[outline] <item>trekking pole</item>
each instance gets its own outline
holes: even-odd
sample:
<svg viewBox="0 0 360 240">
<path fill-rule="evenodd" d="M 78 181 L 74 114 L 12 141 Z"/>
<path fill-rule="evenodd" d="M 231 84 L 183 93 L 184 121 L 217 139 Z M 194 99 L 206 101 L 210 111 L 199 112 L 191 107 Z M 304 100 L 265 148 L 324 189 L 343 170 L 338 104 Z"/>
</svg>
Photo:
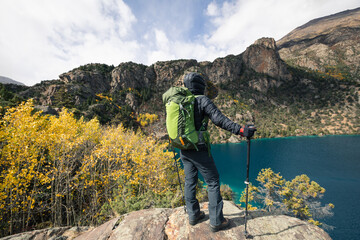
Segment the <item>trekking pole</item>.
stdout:
<svg viewBox="0 0 360 240">
<path fill-rule="evenodd" d="M 245 220 L 245 238 L 252 238 L 250 234 L 247 231 L 247 225 L 248 207 L 248 196 L 249 180 L 249 176 L 250 158 L 250 147 L 251 137 L 247 137 L 247 174 L 245 183 L 246 185 L 246 203 Z"/>
<path fill-rule="evenodd" d="M 172 150 L 174 158 L 174 163 L 176 168 L 179 184 L 182 196 L 183 201 L 185 205 L 184 206 L 184 210 L 186 214 L 186 204 L 184 194 L 182 187 L 182 185 L 179 172 L 178 165 L 176 159 L 175 149 L 172 146 L 171 148 L 170 138 L 169 141 L 169 145 Z"/>
</svg>

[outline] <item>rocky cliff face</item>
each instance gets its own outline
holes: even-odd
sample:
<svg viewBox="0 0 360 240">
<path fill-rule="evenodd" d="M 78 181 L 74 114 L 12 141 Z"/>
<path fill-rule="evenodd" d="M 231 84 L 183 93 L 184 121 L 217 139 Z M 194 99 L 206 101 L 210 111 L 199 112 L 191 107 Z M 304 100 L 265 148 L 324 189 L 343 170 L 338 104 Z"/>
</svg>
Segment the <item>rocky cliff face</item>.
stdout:
<svg viewBox="0 0 360 240">
<path fill-rule="evenodd" d="M 224 84 L 235 81 L 241 78 L 242 74 L 247 71 L 253 71 L 264 75 L 262 77 L 254 77 L 249 85 L 257 90 L 265 92 L 271 86 L 279 86 L 281 83 L 276 81 L 292 78 L 287 70 L 286 65 L 280 58 L 276 47 L 274 39 L 264 38 L 257 41 L 252 45 L 242 54 L 236 56 L 230 55 L 224 58 L 219 58 L 212 62 L 198 62 L 195 60 L 179 60 L 164 62 L 158 62 L 150 66 L 130 62 L 122 63 L 109 71 L 100 71 L 101 64 L 89 64 L 60 75 L 58 81 L 47 81 L 36 85 L 29 90 L 22 93 L 25 96 L 35 95 L 39 96 L 38 100 L 41 105 L 56 105 L 56 98 L 64 97 L 59 95 L 70 95 L 75 106 L 83 104 L 87 99 L 101 93 L 114 93 L 128 89 L 138 89 L 149 88 L 158 91 L 162 91 L 174 85 L 181 85 L 184 74 L 191 71 L 197 71 L 202 73 L 208 81 L 215 85 Z M 273 78 L 271 82 L 264 84 L 264 76 L 268 76 Z"/>
<path fill-rule="evenodd" d="M 293 64 L 324 72 L 331 66 L 336 66 L 340 68 L 346 67 L 353 75 L 359 77 L 360 71 L 360 8 L 357 8 L 321 18 L 313 20 L 304 25 L 297 28 L 278 41 L 279 53 L 281 58 Z"/>
<path fill-rule="evenodd" d="M 276 44 L 274 39 L 270 38 L 263 38 L 256 41 L 253 45 L 249 46 L 243 54 L 242 57 L 244 64 L 257 73 L 263 74 L 264 76 L 249 80 L 249 86 L 261 92 L 266 93 L 269 88 L 274 87 L 278 87 L 281 85 L 282 81 L 286 81 L 292 79 L 292 77 L 288 70 L 286 65 L 280 58 Z"/>
<path fill-rule="evenodd" d="M 207 207 L 207 203 L 202 204 L 202 209 L 206 214 L 205 219 L 201 222 L 194 226 L 189 225 L 187 217 L 183 207 L 172 209 L 148 209 L 130 213 L 113 219 L 96 228 L 83 227 L 81 228 L 76 227 L 72 228 L 68 227 L 63 228 L 47 229 L 24 233 L 6 237 L 2 240 L 32 239 L 43 240 L 47 239 L 88 240 L 96 240 L 100 239 L 105 240 L 136 240 L 140 239 L 163 240 L 179 240 L 181 239 L 196 240 L 200 239 L 205 240 L 210 239 L 215 240 L 239 240 L 246 239 L 244 233 L 244 211 L 231 202 L 225 200 L 224 205 L 224 216 L 232 221 L 229 227 L 225 230 L 213 234 L 208 227 L 209 219 Z M 252 239 L 283 240 L 331 240 L 330 236 L 320 228 L 298 219 L 282 215 L 270 216 L 260 212 L 250 212 L 247 225 L 247 229 Z"/>
<path fill-rule="evenodd" d="M 148 87 L 150 82 L 153 82 L 155 78 L 154 73 L 152 69 L 140 64 L 135 64 L 131 62 L 122 63 L 111 72 L 111 79 L 109 85 L 111 92 L 117 91 L 123 89 L 134 88 L 144 88 Z"/>
<path fill-rule="evenodd" d="M 94 100 L 97 94 L 111 94 L 118 95 L 125 94 L 123 100 L 119 100 L 118 104 L 126 104 L 130 106 L 133 111 L 142 111 L 137 108 L 142 104 L 139 94 L 134 93 L 135 90 L 140 91 L 146 89 L 152 93 L 150 101 L 151 105 L 159 105 L 161 102 L 161 94 L 172 85 L 182 85 L 183 76 L 188 72 L 195 71 L 202 73 L 208 82 L 208 89 L 217 92 L 220 84 L 226 85 L 230 82 L 235 82 L 241 78 L 244 73 L 249 71 L 261 73 L 263 76 L 253 77 L 248 84 L 250 87 L 259 91 L 266 92 L 269 87 L 281 85 L 280 80 L 292 77 L 287 71 L 286 66 L 280 58 L 273 39 L 261 39 L 251 46 L 242 54 L 234 56 L 230 55 L 224 58 L 219 58 L 212 62 L 198 62 L 195 60 L 179 60 L 163 62 L 158 62 L 150 66 L 128 62 L 120 64 L 115 68 L 101 64 L 89 64 L 59 75 L 59 80 L 45 81 L 32 87 L 20 93 L 24 98 L 35 98 L 40 106 L 61 107 L 60 106 L 81 108 L 85 104 L 90 103 L 95 104 Z M 143 104 L 144 109 L 147 109 L 146 104 Z"/>
<path fill-rule="evenodd" d="M 286 65 L 280 58 L 276 44 L 274 39 L 270 38 L 262 38 L 257 40 L 253 45 L 249 46 L 243 54 L 243 60 L 245 64 L 256 72 L 259 73 L 265 74 L 276 79 L 290 79 L 291 77 Z"/>
<path fill-rule="evenodd" d="M 89 71 L 79 69 L 75 69 L 75 70 L 65 73 L 61 74 L 59 77 L 61 82 L 65 84 L 66 85 L 78 85 L 82 87 L 81 91 L 89 91 L 89 93 L 97 93 L 108 92 L 110 89 L 110 84 L 112 79 L 98 71 L 97 70 Z"/>
<path fill-rule="evenodd" d="M 257 134 L 263 137 L 290 135 L 352 134 L 360 131 L 357 116 L 360 108 L 355 104 L 360 104 L 360 89 L 356 81 L 359 81 L 360 45 L 360 9 L 353 10 L 314 20 L 296 29 L 277 42 L 270 38 L 261 38 L 247 48 L 243 53 L 216 59 L 212 62 L 201 62 L 191 59 L 184 59 L 160 62 L 147 66 L 131 62 L 122 63 L 115 67 L 102 64 L 89 64 L 61 74 L 57 80 L 45 81 L 18 93 L 23 99 L 34 98 L 37 105 L 50 107 L 48 112 L 53 112 L 52 108 L 58 110 L 64 107 L 71 108 L 77 115 L 89 118 L 98 117 L 101 123 L 122 123 L 127 127 L 139 127 L 136 122 L 136 114 L 145 113 L 156 113 L 160 118 L 150 130 L 155 136 L 162 136 L 166 133 L 164 121 L 164 112 L 161 96 L 169 87 L 181 85 L 184 74 L 193 71 L 200 72 L 207 81 L 207 94 L 212 96 L 222 112 L 232 120 L 243 124 L 256 120 L 259 127 Z M 215 134 L 214 141 L 218 143 L 238 140 L 232 138 L 225 132 L 210 125 Z M 318 71 L 310 71 L 299 68 L 299 66 Z"/>
</svg>

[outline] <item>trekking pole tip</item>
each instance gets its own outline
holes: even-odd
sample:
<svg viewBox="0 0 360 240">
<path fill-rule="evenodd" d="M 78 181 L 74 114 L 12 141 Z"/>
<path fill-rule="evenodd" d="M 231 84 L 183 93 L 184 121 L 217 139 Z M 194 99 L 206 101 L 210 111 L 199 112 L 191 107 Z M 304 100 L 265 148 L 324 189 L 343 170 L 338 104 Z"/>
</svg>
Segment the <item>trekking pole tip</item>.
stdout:
<svg viewBox="0 0 360 240">
<path fill-rule="evenodd" d="M 246 239 L 253 239 L 253 236 L 250 234 L 245 230 L 244 234 Z"/>
</svg>

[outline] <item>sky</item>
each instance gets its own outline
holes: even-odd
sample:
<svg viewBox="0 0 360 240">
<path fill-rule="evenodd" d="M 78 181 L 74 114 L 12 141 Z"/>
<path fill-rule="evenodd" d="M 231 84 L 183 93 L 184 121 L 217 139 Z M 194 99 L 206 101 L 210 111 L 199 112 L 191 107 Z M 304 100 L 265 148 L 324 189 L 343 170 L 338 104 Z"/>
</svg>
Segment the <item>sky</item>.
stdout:
<svg viewBox="0 0 360 240">
<path fill-rule="evenodd" d="M 278 40 L 294 29 L 314 19 L 350 9 L 360 7 L 359 0 L 202 0 L 63 0 L 0 0 L 0 76 L 5 76 L 30 86 L 45 80 L 58 79 L 60 74 L 89 63 L 102 63 L 117 66 L 121 63 L 130 61 L 147 65 L 162 61 L 182 59 L 195 59 L 199 61 L 212 61 L 219 57 L 224 57 L 230 54 L 240 54 L 260 37 L 271 37 Z"/>
</svg>

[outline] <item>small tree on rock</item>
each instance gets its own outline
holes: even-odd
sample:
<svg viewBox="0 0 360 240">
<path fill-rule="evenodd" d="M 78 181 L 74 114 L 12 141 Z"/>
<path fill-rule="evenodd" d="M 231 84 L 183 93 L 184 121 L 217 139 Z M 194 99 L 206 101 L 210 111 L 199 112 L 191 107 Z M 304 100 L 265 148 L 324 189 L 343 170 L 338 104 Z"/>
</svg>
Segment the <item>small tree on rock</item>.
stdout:
<svg viewBox="0 0 360 240">
<path fill-rule="evenodd" d="M 255 202 L 254 206 L 258 206 L 263 209 L 269 212 L 285 214 L 293 216 L 311 223 L 318 226 L 323 225 L 322 223 L 313 219 L 318 219 L 332 216 L 333 214 L 332 210 L 335 206 L 330 203 L 323 206 L 320 201 L 325 192 L 324 188 L 314 181 L 310 181 L 310 178 L 305 174 L 297 176 L 292 181 L 286 181 L 279 173 L 275 173 L 269 168 L 260 171 L 256 180 L 260 183 L 258 187 L 250 185 L 249 192 L 249 202 Z M 241 197 L 240 202 L 245 202 L 245 190 L 244 190 Z"/>
</svg>

